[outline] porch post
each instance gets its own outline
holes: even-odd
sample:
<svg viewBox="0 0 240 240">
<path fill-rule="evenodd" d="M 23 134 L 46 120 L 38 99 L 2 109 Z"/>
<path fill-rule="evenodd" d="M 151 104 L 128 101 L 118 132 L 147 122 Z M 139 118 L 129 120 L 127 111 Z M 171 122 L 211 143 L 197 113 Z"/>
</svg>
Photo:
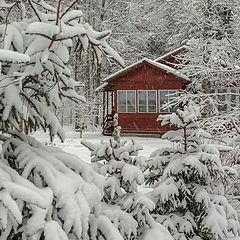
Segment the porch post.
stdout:
<svg viewBox="0 0 240 240">
<path fill-rule="evenodd" d="M 107 90 L 107 117 L 109 112 L 109 110 L 108 112 L 109 104 L 109 92 Z"/>
<path fill-rule="evenodd" d="M 114 104 L 113 100 L 114 101 L 113 97 L 114 95 L 113 96 L 114 92 L 112 90 L 111 102 L 112 102 L 111 106 L 112 105 L 111 107 L 112 113 L 114 109 L 113 110 Z"/>
<path fill-rule="evenodd" d="M 104 124 L 105 112 L 105 91 L 103 91 L 103 114 L 102 118 L 103 118 L 102 124 Z"/>
</svg>

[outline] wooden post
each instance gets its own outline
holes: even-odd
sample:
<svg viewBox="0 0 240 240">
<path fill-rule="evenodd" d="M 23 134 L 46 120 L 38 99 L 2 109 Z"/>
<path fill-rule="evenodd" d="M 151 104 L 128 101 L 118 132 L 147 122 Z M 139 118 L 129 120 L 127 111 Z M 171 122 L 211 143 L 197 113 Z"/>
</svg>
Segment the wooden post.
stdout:
<svg viewBox="0 0 240 240">
<path fill-rule="evenodd" d="M 114 103 L 113 102 L 113 90 L 112 92 L 111 95 L 112 93 L 111 98 L 111 104 L 112 102 L 111 107 L 111 112 L 112 114 L 114 109 L 113 108 Z"/>
<path fill-rule="evenodd" d="M 107 117 L 109 113 L 108 109 L 109 107 L 109 101 L 108 103 L 109 97 L 109 92 L 107 90 Z"/>
<path fill-rule="evenodd" d="M 102 124 L 104 124 L 105 112 L 105 91 L 103 91 L 103 120 Z"/>
</svg>

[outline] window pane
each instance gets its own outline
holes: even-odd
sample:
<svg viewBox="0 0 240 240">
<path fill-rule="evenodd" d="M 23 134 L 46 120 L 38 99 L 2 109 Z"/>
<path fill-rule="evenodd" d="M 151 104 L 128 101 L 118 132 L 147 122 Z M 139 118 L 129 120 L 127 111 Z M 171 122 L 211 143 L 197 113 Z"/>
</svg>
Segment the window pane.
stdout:
<svg viewBox="0 0 240 240">
<path fill-rule="evenodd" d="M 166 103 L 168 102 L 168 98 L 167 94 L 168 96 L 168 91 L 162 91 L 161 89 L 160 94 L 160 112 L 168 112 L 168 109 L 163 109 L 162 106 Z"/>
<path fill-rule="evenodd" d="M 135 112 L 136 101 L 135 96 L 136 98 L 135 94 L 135 91 L 127 91 L 127 112 Z"/>
<path fill-rule="evenodd" d="M 127 108 L 127 112 L 135 112 L 135 106 L 130 106 L 132 105 L 129 106 L 128 104 Z"/>
<path fill-rule="evenodd" d="M 169 102 L 171 102 L 175 100 L 173 99 L 177 97 L 177 91 L 176 90 L 173 90 L 169 91 Z M 179 106 L 175 105 L 171 107 L 170 108 L 170 112 L 177 112 L 175 111 L 179 108 L 177 107 Z"/>
<path fill-rule="evenodd" d="M 227 93 L 226 89 L 219 89 L 218 92 L 219 93 L 222 95 L 218 95 L 218 100 L 220 101 L 219 104 L 218 109 L 221 113 L 221 111 L 226 111 L 227 109 L 227 104 L 225 103 L 226 99 L 226 91 Z"/>
<path fill-rule="evenodd" d="M 126 106 L 118 106 L 118 112 L 123 113 L 127 112 L 126 111 Z"/>
<path fill-rule="evenodd" d="M 175 93 L 178 91 L 174 90 L 170 90 L 172 91 L 169 91 L 169 101 L 175 100 L 173 99 L 176 98 L 177 94 Z"/>
<path fill-rule="evenodd" d="M 156 105 L 156 91 L 148 91 L 148 104 L 151 105 Z"/>
<path fill-rule="evenodd" d="M 147 112 L 147 91 L 140 91 L 137 93 L 139 93 L 138 98 L 139 96 L 139 112 Z"/>
<path fill-rule="evenodd" d="M 139 106 L 139 112 L 147 112 L 147 106 Z"/>
<path fill-rule="evenodd" d="M 156 112 L 156 91 L 148 91 L 148 112 Z"/>
<path fill-rule="evenodd" d="M 126 91 L 118 91 L 118 105 L 126 105 Z"/>
<path fill-rule="evenodd" d="M 124 113 L 126 112 L 126 91 L 118 91 L 118 97 L 117 95 L 118 99 L 118 111 Z"/>
<path fill-rule="evenodd" d="M 148 112 L 155 113 L 156 111 L 156 106 L 148 106 Z"/>
<path fill-rule="evenodd" d="M 135 91 L 127 91 L 127 105 L 135 105 Z"/>
<path fill-rule="evenodd" d="M 147 97 L 146 99 L 147 96 L 146 91 L 140 91 L 138 92 L 139 102 L 139 107 L 141 105 L 145 105 L 146 107 L 147 103 Z"/>
</svg>

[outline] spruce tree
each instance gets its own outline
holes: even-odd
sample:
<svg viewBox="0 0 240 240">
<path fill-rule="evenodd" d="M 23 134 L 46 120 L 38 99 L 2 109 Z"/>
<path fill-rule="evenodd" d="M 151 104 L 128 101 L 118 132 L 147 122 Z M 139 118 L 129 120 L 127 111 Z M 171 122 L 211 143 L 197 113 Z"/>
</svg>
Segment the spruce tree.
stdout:
<svg viewBox="0 0 240 240">
<path fill-rule="evenodd" d="M 124 239 L 143 239 L 147 240 L 152 239 L 170 240 L 172 239 L 168 231 L 161 225 L 155 222 L 150 213 L 155 207 L 155 203 L 139 191 L 139 187 L 144 183 L 144 178 L 143 171 L 145 168 L 145 158 L 137 155 L 139 151 L 143 148 L 134 141 L 128 142 L 120 139 L 120 128 L 117 122 L 117 114 L 114 115 L 114 139 L 110 139 L 97 145 L 85 140 L 81 143 L 88 148 L 91 152 L 92 159 L 91 160 L 95 170 L 106 178 L 104 189 L 103 205 L 105 210 L 103 213 L 107 215 L 112 222 L 114 222 L 124 237 Z"/>
<path fill-rule="evenodd" d="M 156 205 L 153 213 L 157 221 L 165 226 L 176 240 L 201 239 L 223 239 L 240 234 L 240 228 L 236 212 L 228 202 L 224 194 L 224 183 L 230 180 L 230 178 L 236 176 L 236 172 L 231 168 L 222 166 L 219 151 L 214 145 L 203 143 L 211 136 L 200 127 L 198 121 L 200 114 L 200 109 L 194 103 L 190 103 L 182 109 L 178 109 L 177 112 L 169 115 L 160 116 L 159 120 L 161 120 L 163 125 L 169 124 L 178 128 L 177 130 L 172 130 L 163 135 L 163 139 L 167 139 L 174 144 L 169 148 L 163 147 L 152 153 L 148 162 L 148 166 L 147 183 L 153 186 L 153 191 L 148 193 L 148 197 L 154 201 Z"/>
</svg>

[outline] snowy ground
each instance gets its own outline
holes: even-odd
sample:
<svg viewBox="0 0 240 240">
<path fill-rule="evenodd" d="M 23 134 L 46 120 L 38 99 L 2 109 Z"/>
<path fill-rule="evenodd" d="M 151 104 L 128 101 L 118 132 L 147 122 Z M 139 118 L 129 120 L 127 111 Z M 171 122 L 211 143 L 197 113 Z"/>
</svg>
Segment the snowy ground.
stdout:
<svg viewBox="0 0 240 240">
<path fill-rule="evenodd" d="M 93 143 L 99 143 L 102 139 L 106 140 L 112 137 L 104 136 L 100 133 L 96 132 L 87 132 L 83 133 L 83 137 L 82 139 L 80 138 L 80 134 L 78 132 L 74 132 L 71 128 L 65 128 L 66 136 L 64 143 L 61 143 L 60 139 L 56 138 L 53 143 L 57 145 L 56 146 L 60 147 L 65 151 L 76 155 L 83 160 L 90 163 L 90 151 L 85 147 L 81 144 L 81 140 L 83 139 L 90 141 Z M 135 137 L 123 137 L 120 139 L 125 139 L 130 141 L 132 139 L 136 141 L 136 143 L 137 143 L 143 146 L 143 150 L 139 152 L 139 155 L 147 157 L 149 157 L 152 152 L 160 147 L 164 145 L 165 146 L 170 144 L 166 141 L 159 138 L 155 138 Z M 33 135 L 35 136 L 38 141 L 43 142 L 50 142 L 48 135 L 48 134 L 41 131 L 38 132 Z"/>
</svg>

